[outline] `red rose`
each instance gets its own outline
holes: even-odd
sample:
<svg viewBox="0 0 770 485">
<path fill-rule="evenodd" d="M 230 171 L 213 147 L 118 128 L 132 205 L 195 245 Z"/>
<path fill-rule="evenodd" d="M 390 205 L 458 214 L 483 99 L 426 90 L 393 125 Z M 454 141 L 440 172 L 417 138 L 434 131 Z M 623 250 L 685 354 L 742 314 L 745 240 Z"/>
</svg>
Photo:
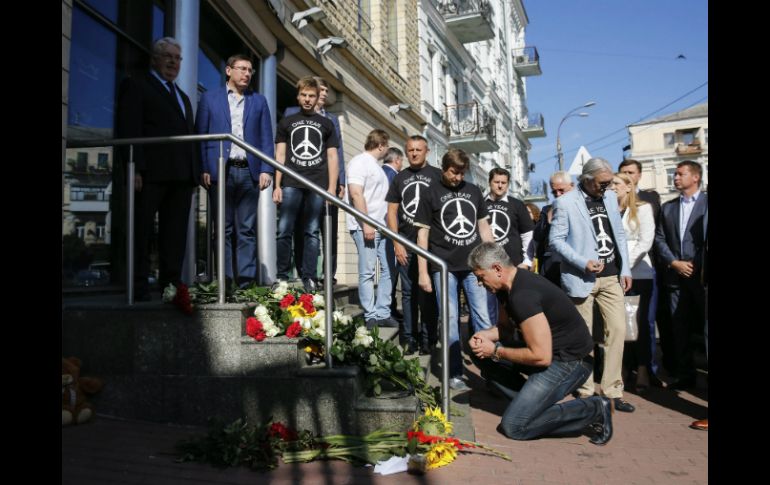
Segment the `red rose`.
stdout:
<svg viewBox="0 0 770 485">
<path fill-rule="evenodd" d="M 292 294 L 288 294 L 280 301 L 279 305 L 281 309 L 285 309 L 289 306 L 293 304 L 295 300 L 294 296 Z"/>
<path fill-rule="evenodd" d="M 254 337 L 255 339 L 256 340 L 261 342 L 262 341 L 266 338 L 266 334 L 264 331 L 260 330 L 261 331 L 258 331 Z"/>
<path fill-rule="evenodd" d="M 263 324 L 258 320 L 254 317 L 248 317 L 246 323 L 246 331 L 247 335 L 251 336 L 259 341 L 264 340 L 265 336 L 264 335 Z M 262 339 L 258 338 L 259 333 L 263 334 Z"/>
<path fill-rule="evenodd" d="M 315 310 L 314 306 L 310 303 L 306 301 L 301 302 L 301 303 L 306 313 L 310 314 L 311 313 L 315 312 Z"/>
<path fill-rule="evenodd" d="M 290 338 L 294 338 L 299 336 L 302 330 L 302 327 L 299 322 L 293 322 L 286 330 L 286 336 Z"/>
</svg>

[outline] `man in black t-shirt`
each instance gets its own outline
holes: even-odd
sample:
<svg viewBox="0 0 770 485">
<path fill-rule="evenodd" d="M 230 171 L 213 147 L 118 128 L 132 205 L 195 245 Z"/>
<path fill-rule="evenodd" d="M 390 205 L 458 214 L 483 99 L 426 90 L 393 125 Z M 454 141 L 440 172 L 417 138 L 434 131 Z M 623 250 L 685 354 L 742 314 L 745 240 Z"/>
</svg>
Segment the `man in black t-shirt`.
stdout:
<svg viewBox="0 0 770 485">
<path fill-rule="evenodd" d="M 387 223 L 389 229 L 406 237 L 414 243 L 417 238 L 417 229 L 413 224 L 421 197 L 431 184 L 438 183 L 441 177 L 441 170 L 426 163 L 429 151 L 427 139 L 419 135 L 413 135 L 406 142 L 406 153 L 409 166 L 396 174 L 391 183 L 386 198 L 388 205 Z M 406 354 L 411 354 L 419 342 L 421 355 L 428 355 L 437 342 L 437 315 L 435 299 L 432 294 L 427 294 L 418 287 L 418 277 L 417 256 L 396 241 L 392 241 L 401 283 L 403 316 L 399 335 Z"/>
<path fill-rule="evenodd" d="M 490 226 L 495 242 L 503 247 L 513 263 L 518 267 L 526 270 L 530 269 L 532 262 L 527 255 L 527 249 L 532 239 L 534 225 L 526 207 L 523 202 L 507 194 L 510 180 L 510 172 L 502 168 L 496 167 L 489 171 L 489 193 L 485 199 L 490 221 Z M 487 293 L 488 309 L 491 323 L 497 322 L 498 306 L 497 300 L 492 293 Z"/>
<path fill-rule="evenodd" d="M 417 244 L 445 261 L 448 267 L 449 321 L 449 363 L 450 387 L 455 390 L 468 390 L 467 386 L 461 379 L 463 368 L 459 335 L 458 284 L 462 284 L 471 313 L 470 320 L 475 332 L 491 326 L 488 314 L 486 292 L 478 284 L 475 277 L 467 265 L 467 257 L 471 250 L 483 241 L 494 241 L 488 222 L 488 214 L 480 190 L 477 186 L 463 181 L 464 175 L 470 164 L 469 158 L 463 150 L 451 149 L 442 157 L 442 174 L 439 183 L 431 183 L 422 195 L 414 222 L 418 229 Z M 432 292 L 431 275 L 436 288 L 437 302 L 441 302 L 439 268 L 431 262 L 430 274 L 426 258 L 418 257 L 419 286 L 428 293 Z"/>
<path fill-rule="evenodd" d="M 338 142 L 334 126 L 330 120 L 314 111 L 319 91 L 319 84 L 311 75 L 298 80 L 298 101 L 301 109 L 299 113 L 285 117 L 279 123 L 276 130 L 276 160 L 299 173 L 334 196 L 337 192 L 338 168 L 337 150 Z M 304 251 L 301 278 L 306 292 L 316 292 L 316 271 L 320 245 L 320 216 L 324 202 L 322 198 L 290 176 L 283 177 L 282 171 L 276 171 L 273 201 L 280 206 L 276 244 L 278 281 L 287 281 L 291 268 L 292 238 L 298 218 L 304 230 Z"/>
<path fill-rule="evenodd" d="M 612 437 L 611 401 L 607 398 L 596 396 L 556 404 L 574 390 L 587 378 L 593 367 L 591 353 L 593 342 L 583 319 L 565 293 L 537 274 L 517 269 L 500 245 L 484 242 L 469 254 L 468 263 L 479 282 L 490 291 L 497 294 L 504 307 L 497 326 L 475 333 L 469 341 L 475 363 L 481 370 L 483 376 L 511 400 L 503 415 L 498 431 L 515 440 L 527 440 L 550 434 L 577 433 L 596 422 L 602 426 L 590 440 L 592 444 L 605 445 Z M 514 329 L 520 332 L 526 345 L 515 347 L 510 345 L 508 337 Z"/>
</svg>

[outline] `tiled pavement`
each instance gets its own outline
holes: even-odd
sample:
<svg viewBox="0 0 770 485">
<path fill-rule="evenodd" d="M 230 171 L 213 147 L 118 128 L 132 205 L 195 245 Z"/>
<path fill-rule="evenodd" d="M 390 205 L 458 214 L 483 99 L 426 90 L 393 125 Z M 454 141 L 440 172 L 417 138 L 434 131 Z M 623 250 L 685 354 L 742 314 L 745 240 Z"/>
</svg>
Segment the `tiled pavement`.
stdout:
<svg viewBox="0 0 770 485">
<path fill-rule="evenodd" d="M 254 472 L 244 468 L 219 470 L 203 464 L 174 463 L 173 444 L 183 437 L 202 432 L 201 428 L 184 427 L 142 422 L 130 422 L 97 416 L 92 423 L 62 429 L 62 483 L 75 485 L 106 484 L 269 484 L 273 485 L 294 484 L 463 484 L 475 482 L 481 484 L 649 484 L 708 483 L 708 432 L 688 429 L 689 422 L 707 416 L 706 385 L 704 375 L 699 376 L 699 387 L 691 392 L 675 392 L 662 389 L 651 389 L 642 397 L 627 391 L 625 398 L 638 408 L 631 414 L 616 412 L 614 416 L 615 432 L 612 440 L 603 448 L 590 444 L 587 436 L 548 438 L 525 442 L 511 441 L 495 431 L 505 405 L 504 401 L 489 394 L 471 366 L 471 414 L 477 440 L 509 454 L 513 462 L 475 453 L 460 456 L 450 465 L 417 477 L 404 473 L 387 476 L 374 475 L 371 468 L 355 468 L 343 462 L 319 462 L 297 465 L 283 465 L 270 473 Z"/>
</svg>

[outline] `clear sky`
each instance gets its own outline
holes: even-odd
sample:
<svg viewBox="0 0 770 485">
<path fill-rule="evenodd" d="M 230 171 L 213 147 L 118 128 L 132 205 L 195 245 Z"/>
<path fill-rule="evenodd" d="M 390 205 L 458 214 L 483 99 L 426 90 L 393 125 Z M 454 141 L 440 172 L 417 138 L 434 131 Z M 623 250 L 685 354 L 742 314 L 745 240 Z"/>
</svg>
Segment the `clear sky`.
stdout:
<svg viewBox="0 0 770 485">
<path fill-rule="evenodd" d="M 527 77 L 527 105 L 530 113 L 541 112 L 544 118 L 547 137 L 530 139 L 529 163 L 535 163 L 535 172 L 530 174 L 532 190 L 558 168 L 556 149 L 557 129 L 561 120 L 569 111 L 590 101 L 596 101 L 596 106 L 579 110 L 589 113 L 589 117 L 569 117 L 559 132 L 567 171 L 580 146 L 585 145 L 591 155 L 606 158 L 615 169 L 622 158 L 622 148 L 629 143 L 627 125 L 679 111 L 708 100 L 708 65 L 708 1 L 700 0 L 523 0 L 530 22 L 525 31 L 526 45 L 538 47 L 542 75 Z"/>
</svg>

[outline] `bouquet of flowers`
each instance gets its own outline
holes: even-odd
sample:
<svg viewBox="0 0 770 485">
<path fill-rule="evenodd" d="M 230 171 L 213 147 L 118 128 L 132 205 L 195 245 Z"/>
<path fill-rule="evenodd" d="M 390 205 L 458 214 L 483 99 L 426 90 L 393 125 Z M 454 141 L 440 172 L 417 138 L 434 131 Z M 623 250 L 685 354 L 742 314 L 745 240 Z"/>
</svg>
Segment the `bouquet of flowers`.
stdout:
<svg viewBox="0 0 770 485">
<path fill-rule="evenodd" d="M 452 463 L 460 453 L 467 453 L 473 450 L 483 450 L 511 462 L 510 457 L 480 443 L 461 440 L 451 436 L 453 427 L 439 408 L 428 408 L 424 415 L 415 420 L 408 431 L 377 430 L 364 436 L 334 435 L 314 438 L 308 431 L 297 432 L 280 423 L 269 422 L 261 427 L 251 428 L 244 421 L 238 420 L 228 426 L 212 427 L 208 435 L 202 438 L 195 438 L 179 443 L 176 448 L 183 454 L 178 461 L 209 462 L 216 466 L 235 466 L 244 464 L 253 468 L 275 468 L 279 455 L 285 463 L 308 462 L 320 459 L 339 459 L 355 464 L 376 464 L 396 456 L 408 460 L 408 469 L 412 472 L 420 473 Z"/>
<path fill-rule="evenodd" d="M 171 283 L 163 290 L 162 300 L 166 303 L 171 303 L 175 305 L 186 315 L 192 315 L 193 311 L 191 296 L 188 288 L 185 284 L 180 282 L 176 285 Z"/>
</svg>

